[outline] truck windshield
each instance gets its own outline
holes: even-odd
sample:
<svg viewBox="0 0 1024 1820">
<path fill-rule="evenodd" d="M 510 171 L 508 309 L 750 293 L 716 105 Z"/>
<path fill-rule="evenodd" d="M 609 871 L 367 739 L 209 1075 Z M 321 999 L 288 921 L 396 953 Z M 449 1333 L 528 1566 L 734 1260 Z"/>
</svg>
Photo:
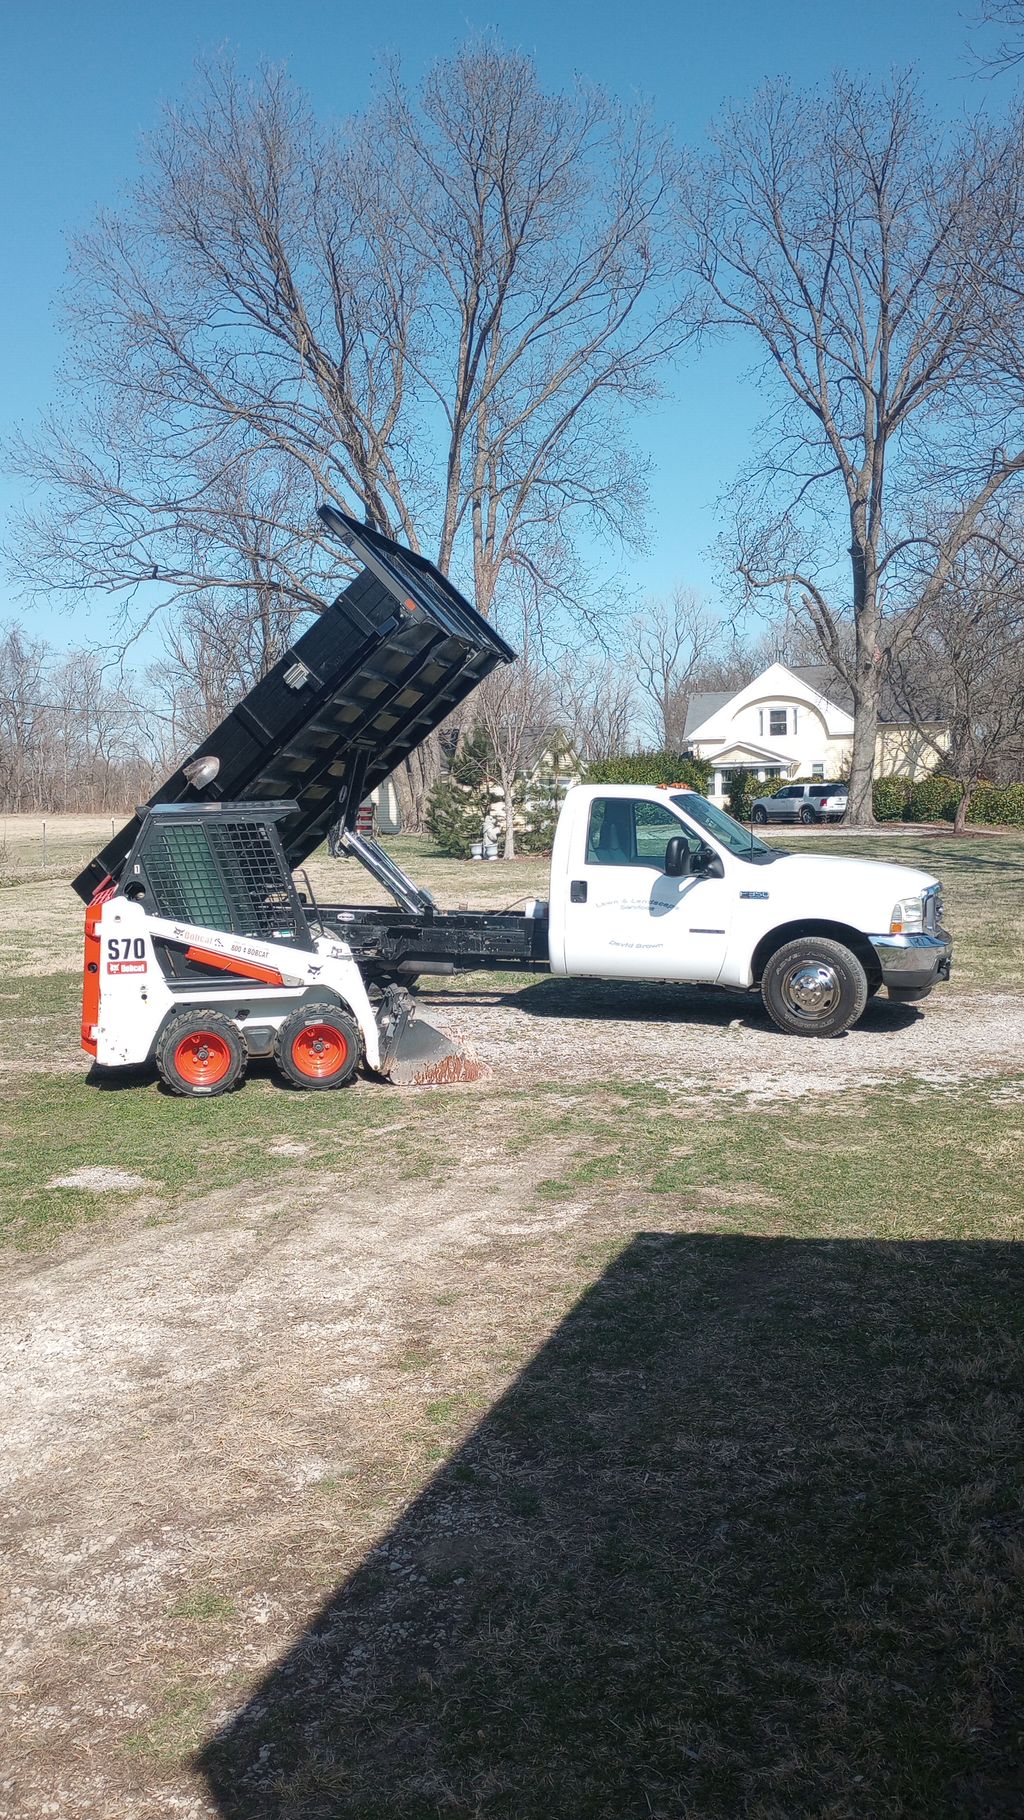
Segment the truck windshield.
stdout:
<svg viewBox="0 0 1024 1820">
<path fill-rule="evenodd" d="M 748 829 L 736 821 L 732 817 L 696 792 L 688 792 L 673 797 L 674 804 L 698 827 L 709 834 L 724 847 L 736 856 L 756 861 L 761 857 L 776 858 L 778 850 L 770 848 Z"/>
</svg>

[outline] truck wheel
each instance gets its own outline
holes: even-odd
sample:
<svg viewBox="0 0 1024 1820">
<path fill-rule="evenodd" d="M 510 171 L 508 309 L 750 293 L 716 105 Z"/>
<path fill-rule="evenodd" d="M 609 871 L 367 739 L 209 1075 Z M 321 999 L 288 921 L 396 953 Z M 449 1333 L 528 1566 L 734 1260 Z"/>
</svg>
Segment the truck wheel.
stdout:
<svg viewBox="0 0 1024 1820">
<path fill-rule="evenodd" d="M 868 1000 L 868 983 L 864 965 L 850 949 L 838 942 L 814 935 L 788 942 L 773 955 L 764 970 L 761 987 L 763 1001 L 774 1022 L 786 1032 L 799 1035 L 825 1037 L 838 1036 L 858 1021 Z"/>
<path fill-rule="evenodd" d="M 805 805 L 799 812 L 799 819 L 802 824 L 807 825 L 815 823 L 817 819 L 815 812 L 809 805 Z"/>
<path fill-rule="evenodd" d="M 753 823 L 760 825 L 764 824 L 768 821 L 767 811 L 761 806 L 755 806 L 752 812 L 751 819 Z"/>
<path fill-rule="evenodd" d="M 245 1073 L 247 1052 L 234 1023 L 219 1013 L 198 1009 L 177 1015 L 166 1027 L 158 1041 L 155 1053 L 156 1068 L 165 1085 L 175 1095 L 211 1097 L 226 1093 L 239 1084 Z"/>
<path fill-rule="evenodd" d="M 358 1064 L 360 1052 L 359 1032 L 351 1016 L 331 1003 L 314 1003 L 305 1005 L 285 1019 L 278 1032 L 274 1053 L 277 1066 L 286 1079 L 296 1087 L 318 1090 L 335 1089 L 350 1080 Z"/>
</svg>

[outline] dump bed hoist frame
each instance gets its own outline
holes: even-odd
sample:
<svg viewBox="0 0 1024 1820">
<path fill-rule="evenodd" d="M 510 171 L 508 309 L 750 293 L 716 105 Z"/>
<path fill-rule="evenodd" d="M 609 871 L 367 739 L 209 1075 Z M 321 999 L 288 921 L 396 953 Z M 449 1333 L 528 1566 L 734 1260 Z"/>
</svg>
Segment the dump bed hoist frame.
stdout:
<svg viewBox="0 0 1024 1820">
<path fill-rule="evenodd" d="M 317 913 L 322 922 L 346 942 L 369 976 L 377 980 L 478 969 L 548 971 L 547 919 L 545 906 L 533 905 L 531 914 L 509 910 L 439 910 L 428 892 L 417 886 L 376 842 L 346 829 L 341 844 L 395 899 L 395 907 L 317 903 Z"/>
</svg>

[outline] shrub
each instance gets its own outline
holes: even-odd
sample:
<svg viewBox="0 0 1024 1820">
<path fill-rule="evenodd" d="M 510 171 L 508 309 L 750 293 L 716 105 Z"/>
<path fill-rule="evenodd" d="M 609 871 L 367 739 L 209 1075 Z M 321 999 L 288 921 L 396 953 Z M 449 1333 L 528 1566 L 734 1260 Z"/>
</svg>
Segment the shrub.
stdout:
<svg viewBox="0 0 1024 1820">
<path fill-rule="evenodd" d="M 873 797 L 874 813 L 877 820 L 883 822 L 905 820 L 908 800 L 912 787 L 911 779 L 897 776 L 885 776 L 873 780 Z"/>
<path fill-rule="evenodd" d="M 909 822 L 920 822 L 953 821 L 958 803 L 963 793 L 963 787 L 954 780 L 940 775 L 932 774 L 911 784 L 903 818 Z"/>
<path fill-rule="evenodd" d="M 729 812 L 739 821 L 746 822 L 750 821 L 753 802 L 759 795 L 770 793 L 778 784 L 778 780 L 760 780 L 748 770 L 737 769 L 729 772 L 727 804 Z"/>
<path fill-rule="evenodd" d="M 970 823 L 1003 826 L 1024 826 L 1024 782 L 1016 782 L 1002 787 L 986 783 L 978 785 L 971 801 L 968 818 Z"/>
<path fill-rule="evenodd" d="M 662 751 L 652 751 L 597 760 L 588 766 L 585 778 L 586 783 L 627 784 L 661 786 L 675 784 L 685 785 L 706 794 L 713 772 L 713 765 L 708 761 Z"/>
</svg>

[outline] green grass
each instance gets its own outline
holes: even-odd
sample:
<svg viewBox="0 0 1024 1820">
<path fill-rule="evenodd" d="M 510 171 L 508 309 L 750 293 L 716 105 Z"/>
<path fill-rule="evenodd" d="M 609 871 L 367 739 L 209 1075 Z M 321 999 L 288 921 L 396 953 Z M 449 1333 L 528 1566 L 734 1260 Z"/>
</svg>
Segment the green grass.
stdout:
<svg viewBox="0 0 1024 1820">
<path fill-rule="evenodd" d="M 226 1595 L 219 1594 L 208 1588 L 197 1588 L 182 1595 L 168 1611 L 168 1616 L 173 1619 L 181 1619 L 195 1623 L 225 1622 L 237 1616 L 237 1607 L 235 1601 Z"/>
<path fill-rule="evenodd" d="M 255 1070 L 240 1093 L 203 1101 L 171 1098 L 145 1077 L 131 1075 L 112 1087 L 97 1088 L 84 1076 L 31 1075 L 6 1094 L 0 1114 L 0 1234 L 23 1244 L 51 1236 L 83 1220 L 110 1217 L 118 1202 L 158 1199 L 167 1217 L 193 1208 L 205 1195 L 246 1182 L 265 1188 L 297 1170 L 326 1179 L 358 1167 L 365 1156 L 367 1132 L 388 1115 L 372 1085 L 328 1096 L 287 1092 L 267 1073 L 258 1079 Z M 93 1167 L 114 1168 L 145 1178 L 148 1191 L 90 1193 L 87 1189 L 48 1187 L 50 1180 Z M 445 1168 L 445 1149 L 433 1143 L 429 1167 L 397 1167 L 395 1179 L 425 1177 Z M 296 1139 L 307 1146 L 304 1156 L 273 1154 L 274 1138 Z M 420 1123 L 425 1132 L 430 1124 L 425 1107 Z M 400 1159 L 409 1140 L 403 1140 L 396 1155 Z M 435 1105 L 434 1116 L 444 1118 L 443 1108 Z"/>
<path fill-rule="evenodd" d="M 285 1092 L 265 1068 L 254 1067 L 242 1092 L 202 1103 L 173 1100 L 144 1076 L 125 1074 L 103 1091 L 86 1080 L 87 1060 L 78 1049 L 80 976 L 69 971 L 46 975 L 6 974 L 0 994 L 0 1062 L 7 1064 L 0 1099 L 0 1233 L 27 1244 L 117 1208 L 117 1197 L 45 1186 L 53 1177 L 91 1166 L 112 1166 L 142 1176 L 152 1185 L 150 1217 L 168 1217 L 210 1191 L 254 1179 L 265 1183 L 296 1168 L 296 1158 L 272 1154 L 275 1138 L 297 1139 L 309 1147 L 305 1166 L 312 1169 L 358 1167 L 367 1128 L 399 1113 L 388 1151 L 395 1181 L 413 1193 L 416 1183 L 441 1178 L 450 1167 L 444 1095 L 417 1102 L 390 1102 L 386 1090 L 366 1085 L 337 1097 Z M 841 837 L 828 830 L 803 842 L 814 850 L 896 859 L 935 871 L 943 880 L 955 943 L 954 982 L 948 991 L 1024 985 L 1024 839 L 1016 835 L 959 841 L 949 837 Z M 405 839 L 392 843 L 399 857 L 438 889 L 449 872 L 502 893 L 512 882 L 492 875 L 517 869 L 432 861 L 424 843 Z M 533 975 L 478 973 L 432 982 L 424 994 L 426 1015 L 433 993 L 517 996 L 539 990 Z M 766 1187 L 780 1168 L 780 1148 L 764 1139 L 766 1153 L 742 1164 L 749 1180 Z M 882 1129 L 895 1123 L 900 1148 L 916 1140 L 899 1123 L 909 1115 L 899 1096 L 891 1112 L 883 1108 Z M 685 1185 L 684 1166 L 668 1161 L 661 1180 L 669 1193 Z M 710 1180 L 723 1182 L 738 1163 L 725 1149 Z M 477 1095 L 472 1116 L 484 1116 L 499 1094 Z M 745 1121 L 745 1130 L 765 1129 L 764 1115 Z M 614 1164 L 591 1158 L 592 1175 Z M 526 1107 L 516 1116 L 531 1121 Z"/>
<path fill-rule="evenodd" d="M 975 1239 L 1023 1236 L 1021 1182 L 1024 1170 L 1023 1076 L 1003 1076 L 991 1083 L 940 1088 L 908 1080 L 881 1088 L 849 1089 L 839 1099 L 811 1098 L 785 1106 L 745 1103 L 741 1097 L 719 1097 L 713 1107 L 681 1110 L 668 1092 L 640 1085 L 617 1087 L 618 1103 L 598 1116 L 584 1104 L 539 1126 L 548 1136 L 561 1138 L 571 1159 L 561 1174 L 538 1185 L 541 1199 L 558 1200 L 633 1194 L 668 1197 L 696 1213 L 712 1213 L 719 1229 L 800 1236 Z"/>
<path fill-rule="evenodd" d="M 149 1723 L 130 1732 L 125 1736 L 122 1747 L 127 1755 L 154 1759 L 166 1762 L 179 1761 L 199 1746 L 218 1690 L 189 1673 L 183 1673 L 166 1685 L 158 1708 Z"/>
</svg>

